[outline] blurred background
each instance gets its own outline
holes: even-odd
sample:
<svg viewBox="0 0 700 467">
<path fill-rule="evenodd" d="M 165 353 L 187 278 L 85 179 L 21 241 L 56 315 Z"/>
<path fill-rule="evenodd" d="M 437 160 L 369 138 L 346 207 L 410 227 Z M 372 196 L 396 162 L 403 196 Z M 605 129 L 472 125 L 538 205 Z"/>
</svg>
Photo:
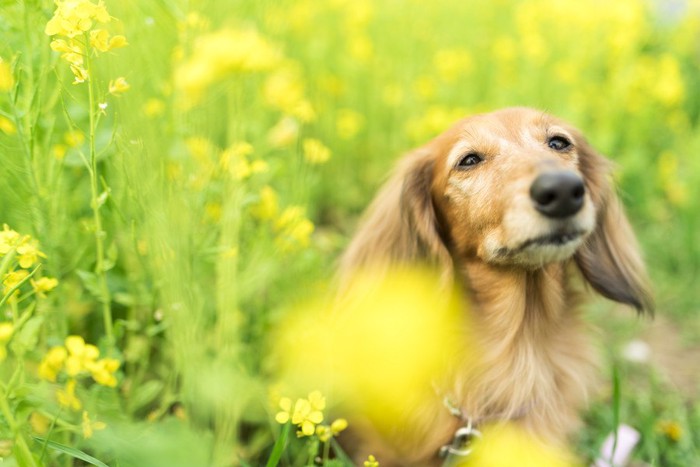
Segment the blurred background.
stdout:
<svg viewBox="0 0 700 467">
<path fill-rule="evenodd" d="M 700 465 L 700 229 L 700 5 L 697 1 L 507 0 L 490 1 L 418 0 L 104 1 L 109 18 L 78 0 L 75 12 L 57 13 L 53 1 L 0 2 L 0 150 L 0 222 L 40 243 L 42 274 L 59 282 L 48 294 L 21 283 L 19 299 L 2 301 L 3 319 L 14 324 L 15 333 L 1 372 L 9 407 L 0 430 L 2 448 L 18 457 L 23 438 L 38 463 L 72 465 L 70 451 L 35 441 L 43 436 L 119 465 L 195 465 L 207 458 L 212 465 L 260 465 L 278 432 L 267 397 L 274 379 L 265 355 L 266 335 L 301 301 L 322 292 L 362 212 L 396 160 L 464 116 L 519 104 L 546 110 L 578 126 L 597 149 L 615 162 L 620 193 L 644 250 L 656 293 L 657 315 L 653 322 L 599 299 L 588 308 L 606 359 L 606 383 L 594 400 L 575 451 L 587 460 L 594 457 L 603 439 L 620 420 L 643 433 L 634 455 L 635 465 Z M 80 380 L 74 390 L 82 408 L 67 408 L 58 395 L 73 376 L 57 365 L 54 380 L 36 375 L 51 348 L 61 347 L 68 335 L 79 335 L 119 362 L 116 386 Z M 87 15 L 74 38 L 64 23 L 45 28 L 51 17 L 76 13 Z M 107 422 L 85 437 L 85 415 Z M 126 40 L 108 42 L 98 31 Z"/>
</svg>

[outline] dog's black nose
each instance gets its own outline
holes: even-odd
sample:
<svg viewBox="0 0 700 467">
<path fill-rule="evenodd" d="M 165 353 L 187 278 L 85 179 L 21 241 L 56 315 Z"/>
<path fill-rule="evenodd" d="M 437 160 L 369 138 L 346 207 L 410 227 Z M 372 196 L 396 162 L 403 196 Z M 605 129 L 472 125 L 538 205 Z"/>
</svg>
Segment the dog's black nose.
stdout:
<svg viewBox="0 0 700 467">
<path fill-rule="evenodd" d="M 545 216 L 553 218 L 562 218 L 573 215 L 579 211 L 583 205 L 584 200 L 585 188 L 582 178 L 577 174 L 571 171 L 555 171 L 553 172 L 546 172 L 538 176 L 533 183 L 530 189 L 530 195 L 534 203 L 536 209 Z"/>
</svg>

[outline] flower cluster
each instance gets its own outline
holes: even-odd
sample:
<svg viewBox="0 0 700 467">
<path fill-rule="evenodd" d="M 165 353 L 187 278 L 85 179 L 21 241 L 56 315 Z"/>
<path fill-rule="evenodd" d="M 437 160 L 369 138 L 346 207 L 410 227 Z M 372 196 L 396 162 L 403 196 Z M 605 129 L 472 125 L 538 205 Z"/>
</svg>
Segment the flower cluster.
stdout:
<svg viewBox="0 0 700 467">
<path fill-rule="evenodd" d="M 0 269 L 0 275 L 2 279 L 3 291 L 2 295 L 6 296 L 10 293 L 14 299 L 20 294 L 19 287 L 28 280 L 30 273 L 29 269 L 33 268 L 39 263 L 41 258 L 46 258 L 45 254 L 39 250 L 38 242 L 29 235 L 22 235 L 5 224 L 0 232 L 0 258 L 2 262 Z M 55 278 L 43 277 L 38 279 L 29 278 L 34 291 L 38 296 L 43 297 L 45 293 L 51 291 L 59 284 Z"/>
<path fill-rule="evenodd" d="M 282 425 L 290 422 L 298 427 L 297 436 L 301 437 L 317 435 L 319 440 L 325 443 L 347 428 L 348 424 L 345 419 L 337 419 L 329 425 L 321 425 L 324 419 L 323 411 L 326 407 L 326 398 L 318 391 L 312 391 L 307 398 L 300 398 L 296 400 L 292 410 L 292 402 L 290 398 L 284 397 L 280 399 L 279 406 L 282 410 L 276 414 L 275 420 Z"/>
<path fill-rule="evenodd" d="M 67 337 L 63 346 L 55 346 L 50 349 L 40 363 L 38 370 L 39 376 L 47 381 L 56 382 L 60 374 L 66 374 L 66 384 L 64 389 L 57 392 L 57 397 L 60 404 L 78 411 L 82 406 L 75 393 L 77 379 L 83 376 L 90 375 L 95 382 L 104 386 L 113 387 L 117 386 L 116 372 L 120 366 L 120 362 L 113 358 L 99 358 L 100 352 L 98 348 L 91 344 L 86 344 L 82 337 L 73 335 Z"/>
<path fill-rule="evenodd" d="M 56 0 L 57 7 L 52 18 L 47 23 L 44 32 L 50 36 L 63 36 L 53 40 L 50 45 L 53 50 L 62 53 L 61 57 L 69 63 L 71 70 L 75 77 L 74 84 L 82 83 L 89 80 L 90 75 L 86 65 L 86 59 L 92 50 L 96 54 L 110 51 L 128 45 L 126 39 L 123 35 L 111 35 L 106 29 L 94 28 L 96 24 L 100 23 L 104 24 L 110 22 L 111 18 L 103 2 L 95 4 L 87 0 Z"/>
</svg>

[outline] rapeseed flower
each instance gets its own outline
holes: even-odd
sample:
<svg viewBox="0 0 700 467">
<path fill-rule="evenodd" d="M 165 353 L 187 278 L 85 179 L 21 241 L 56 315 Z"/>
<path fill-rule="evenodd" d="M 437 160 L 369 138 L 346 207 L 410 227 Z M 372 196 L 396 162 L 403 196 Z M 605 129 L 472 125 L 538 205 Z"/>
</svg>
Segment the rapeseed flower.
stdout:
<svg viewBox="0 0 700 467">
<path fill-rule="evenodd" d="M 39 261 L 39 258 L 46 258 L 46 255 L 38 249 L 38 242 L 32 239 L 27 235 L 16 249 L 19 266 L 26 269 L 30 268 Z"/>
<path fill-rule="evenodd" d="M 302 143 L 304 159 L 311 164 L 321 164 L 326 162 L 331 158 L 331 150 L 319 140 L 314 138 L 305 138 Z"/>
<path fill-rule="evenodd" d="M 343 431 L 348 427 L 348 423 L 346 419 L 342 418 L 333 421 L 330 426 L 326 425 L 318 425 L 316 428 L 316 434 L 321 442 L 327 443 L 331 438 L 336 437 Z"/>
<path fill-rule="evenodd" d="M 110 80 L 108 88 L 108 92 L 114 95 L 121 94 L 129 90 L 130 86 L 124 77 L 119 77 L 113 80 Z"/>
<path fill-rule="evenodd" d="M 374 455 L 369 455 L 368 458 L 363 464 L 364 467 L 379 467 L 379 463 L 376 459 Z"/>
<path fill-rule="evenodd" d="M 16 134 L 17 130 L 15 124 L 9 119 L 3 116 L 0 116 L 0 131 L 8 135 L 12 135 Z"/>
<path fill-rule="evenodd" d="M 45 28 L 45 33 L 50 36 L 56 35 L 60 35 L 72 38 L 90 30 L 93 26 L 95 22 L 106 23 L 111 19 L 102 0 L 97 5 L 87 0 L 56 0 L 57 7 L 52 18 L 50 19 Z"/>
<path fill-rule="evenodd" d="M 0 362 L 4 361 L 7 355 L 6 345 L 12 337 L 14 330 L 14 324 L 7 322 L 2 322 L 0 325 Z"/>
<path fill-rule="evenodd" d="M 305 217 L 304 210 L 301 206 L 291 206 L 286 208 L 275 222 L 274 226 L 277 233 L 276 244 L 284 251 L 291 251 L 297 248 L 308 246 L 310 237 L 314 229 L 313 223 Z"/>
<path fill-rule="evenodd" d="M 46 292 L 49 292 L 55 288 L 58 284 L 58 280 L 54 278 L 48 277 L 43 277 L 37 280 L 30 279 L 30 282 L 34 290 L 40 297 L 44 297 Z"/>
<path fill-rule="evenodd" d="M 272 128 L 268 131 L 267 138 L 268 142 L 275 148 L 281 148 L 290 146 L 296 141 L 299 135 L 300 125 L 298 121 L 294 118 L 289 116 L 285 116 Z"/>
<path fill-rule="evenodd" d="M 259 201 L 251 207 L 251 216 L 260 220 L 270 220 L 277 216 L 279 210 L 278 197 L 276 191 L 268 185 L 266 185 L 259 191 Z"/>
<path fill-rule="evenodd" d="M 78 398 L 75 393 L 77 383 L 75 379 L 71 378 L 66 382 L 64 389 L 59 389 L 56 393 L 56 397 L 60 405 L 66 408 L 76 411 L 82 409 L 82 403 Z"/>
<path fill-rule="evenodd" d="M 106 424 L 103 422 L 90 420 L 89 415 L 87 411 L 83 411 L 82 416 L 82 421 L 81 425 L 84 439 L 88 439 L 92 437 L 95 431 L 102 430 L 106 428 Z"/>
<path fill-rule="evenodd" d="M 9 228 L 8 224 L 4 224 L 3 229 L 0 233 L 0 257 L 8 253 L 18 244 L 21 239 L 21 235 L 17 232 Z"/>
<path fill-rule="evenodd" d="M 4 92 L 9 91 L 13 88 L 15 83 L 14 78 L 10 64 L 0 57 L 0 92 Z"/>
<path fill-rule="evenodd" d="M 322 422 L 324 417 L 321 409 L 320 409 L 313 404 L 311 400 L 303 399 L 298 399 L 295 404 L 291 419 L 292 424 L 299 426 L 298 436 L 312 436 L 315 432 L 316 426 Z"/>
<path fill-rule="evenodd" d="M 659 421 L 656 427 L 658 432 L 662 434 L 672 442 L 679 442 L 683 435 L 683 430 L 681 426 L 677 421 L 670 420 Z"/>
<path fill-rule="evenodd" d="M 62 368 L 68 355 L 67 350 L 61 346 L 57 346 L 50 349 L 40 363 L 38 369 L 39 377 L 51 382 L 56 382 L 58 375 Z"/>
</svg>

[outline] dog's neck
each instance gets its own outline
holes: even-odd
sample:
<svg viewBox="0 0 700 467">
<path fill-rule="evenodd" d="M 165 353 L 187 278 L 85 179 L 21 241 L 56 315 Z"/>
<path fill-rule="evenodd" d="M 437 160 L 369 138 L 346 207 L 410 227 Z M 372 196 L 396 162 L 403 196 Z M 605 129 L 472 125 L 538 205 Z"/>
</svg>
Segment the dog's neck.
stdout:
<svg viewBox="0 0 700 467">
<path fill-rule="evenodd" d="M 517 419 L 526 411 L 525 421 L 540 418 L 548 419 L 554 427 L 565 426 L 561 419 L 575 417 L 575 407 L 566 407 L 560 402 L 564 399 L 585 399 L 587 370 L 590 366 L 587 353 L 580 350 L 589 347 L 582 337 L 581 324 L 573 302 L 575 295 L 569 289 L 567 263 L 554 263 L 537 270 L 529 270 L 488 265 L 481 262 L 467 263 L 462 272 L 467 290 L 471 297 L 471 314 L 480 352 L 478 370 L 457 382 L 457 390 L 465 412 L 476 419 Z M 566 397 L 573 392 L 578 394 L 572 398 Z"/>
</svg>

